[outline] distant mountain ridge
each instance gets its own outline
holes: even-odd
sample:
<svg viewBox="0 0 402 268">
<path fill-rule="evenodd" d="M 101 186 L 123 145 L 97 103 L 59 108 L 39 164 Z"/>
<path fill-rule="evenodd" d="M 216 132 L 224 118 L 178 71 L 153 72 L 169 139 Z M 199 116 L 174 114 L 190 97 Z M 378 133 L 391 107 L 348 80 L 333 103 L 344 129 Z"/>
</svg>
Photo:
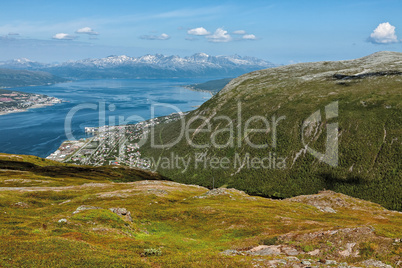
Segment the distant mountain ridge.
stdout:
<svg viewBox="0 0 402 268">
<path fill-rule="evenodd" d="M 56 76 L 46 72 L 40 71 L 17 70 L 11 69 L 4 69 L 0 68 L 0 88 L 8 88 L 28 86 L 46 85 L 55 83 L 66 82 L 67 80 L 63 78 Z"/>
<path fill-rule="evenodd" d="M 208 77 L 237 76 L 248 72 L 277 66 L 272 63 L 267 61 L 252 57 L 242 57 L 237 55 L 231 56 L 211 56 L 204 53 L 198 53 L 191 56 L 184 57 L 174 56 L 166 56 L 161 54 L 151 55 L 150 54 L 139 57 L 130 57 L 125 55 L 117 56 L 114 55 L 98 59 L 86 59 L 74 61 L 69 61 L 57 64 L 46 64 L 32 61 L 24 58 L 0 62 L 0 68 L 35 70 L 45 71 L 61 77 L 65 77 L 82 79 L 115 78 L 157 78 L 180 77 Z"/>
</svg>

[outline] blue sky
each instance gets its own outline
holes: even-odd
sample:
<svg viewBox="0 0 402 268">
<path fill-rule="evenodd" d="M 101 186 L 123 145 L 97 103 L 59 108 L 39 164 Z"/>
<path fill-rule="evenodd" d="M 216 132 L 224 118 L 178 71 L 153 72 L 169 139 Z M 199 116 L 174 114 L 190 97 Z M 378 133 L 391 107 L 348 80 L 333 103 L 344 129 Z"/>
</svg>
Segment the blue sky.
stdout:
<svg viewBox="0 0 402 268">
<path fill-rule="evenodd" d="M 23 57 L 42 62 L 50 62 L 105 57 L 111 55 L 139 56 L 158 53 L 169 55 L 189 56 L 200 51 L 212 55 L 231 55 L 252 56 L 278 63 L 286 64 L 296 62 L 350 59 L 364 56 L 380 50 L 402 51 L 402 0 L 329 1 L 324 0 L 316 1 L 215 1 L 132 1 L 125 0 L 117 1 L 80 1 L 14 0 L 1 2 L 0 21 L 0 61 Z"/>
</svg>

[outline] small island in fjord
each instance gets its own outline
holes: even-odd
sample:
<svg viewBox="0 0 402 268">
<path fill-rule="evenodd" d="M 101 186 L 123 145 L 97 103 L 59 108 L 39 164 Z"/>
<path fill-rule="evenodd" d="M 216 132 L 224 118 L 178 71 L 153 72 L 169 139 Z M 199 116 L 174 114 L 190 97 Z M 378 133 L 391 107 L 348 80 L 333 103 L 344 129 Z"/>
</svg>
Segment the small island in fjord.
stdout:
<svg viewBox="0 0 402 268">
<path fill-rule="evenodd" d="M 17 70 L 7 69 L 0 69 L 0 115 L 9 114 L 7 113 L 23 112 L 31 108 L 38 108 L 52 105 L 56 103 L 61 103 L 60 99 L 54 97 L 50 97 L 46 95 L 23 92 L 15 90 L 14 89 L 18 87 L 46 85 L 69 81 L 66 79 L 55 76 L 49 73 L 40 71 Z"/>
<path fill-rule="evenodd" d="M 50 106 L 63 101 L 57 98 L 39 94 L 28 93 L 10 90 L 0 89 L 0 115 L 4 115 L 9 113 L 22 112 L 26 111 L 27 109 L 36 108 L 40 108 L 46 106 Z"/>
</svg>

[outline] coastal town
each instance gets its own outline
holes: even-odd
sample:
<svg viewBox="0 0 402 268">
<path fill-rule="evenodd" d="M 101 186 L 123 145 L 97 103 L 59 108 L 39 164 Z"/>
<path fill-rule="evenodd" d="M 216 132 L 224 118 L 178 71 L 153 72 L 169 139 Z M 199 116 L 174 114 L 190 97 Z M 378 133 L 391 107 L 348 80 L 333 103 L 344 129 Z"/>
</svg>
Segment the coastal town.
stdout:
<svg viewBox="0 0 402 268">
<path fill-rule="evenodd" d="M 50 97 L 45 95 L 29 93 L 8 90 L 0 89 L 0 115 L 9 114 L 7 113 L 23 112 L 27 110 L 27 109 L 44 107 L 45 106 L 50 106 L 63 101 L 54 97 Z"/>
<path fill-rule="evenodd" d="M 150 161 L 142 157 L 140 150 L 140 145 L 141 141 L 149 132 L 151 127 L 155 126 L 161 123 L 166 123 L 180 119 L 185 113 L 174 113 L 166 116 L 155 118 L 140 122 L 136 124 L 115 126 L 85 127 L 85 132 L 93 135 L 93 137 L 72 141 L 66 141 L 53 153 L 46 158 L 48 159 L 63 162 L 84 165 L 101 166 L 110 165 L 134 167 L 144 169 L 150 169 L 151 165 Z"/>
</svg>

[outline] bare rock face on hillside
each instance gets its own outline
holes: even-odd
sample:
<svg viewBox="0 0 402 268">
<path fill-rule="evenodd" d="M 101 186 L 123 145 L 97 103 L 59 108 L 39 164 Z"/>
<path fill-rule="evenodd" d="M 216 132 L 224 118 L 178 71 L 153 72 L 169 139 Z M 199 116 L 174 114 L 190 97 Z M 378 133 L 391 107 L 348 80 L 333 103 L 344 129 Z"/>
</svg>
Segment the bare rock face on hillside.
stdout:
<svg viewBox="0 0 402 268">
<path fill-rule="evenodd" d="M 203 194 L 199 196 L 194 197 L 197 198 L 201 198 L 199 199 L 210 198 L 215 197 L 224 196 L 228 197 L 232 199 L 241 198 L 245 198 L 251 200 L 255 200 L 255 198 L 248 195 L 243 191 L 238 190 L 233 188 L 217 188 L 210 190 Z"/>
<path fill-rule="evenodd" d="M 271 246 L 264 245 L 260 245 L 258 246 L 253 248 L 247 251 L 246 250 L 246 254 L 251 255 L 261 256 L 274 255 L 278 255 L 295 256 L 301 253 L 295 248 L 291 246 L 283 245 L 269 245 Z"/>
<path fill-rule="evenodd" d="M 88 210 L 99 209 L 103 209 L 100 207 L 98 207 L 86 205 L 82 205 L 78 207 L 73 213 L 74 214 L 76 214 L 83 211 Z"/>
<path fill-rule="evenodd" d="M 345 209 L 360 210 L 374 209 L 379 210 L 384 210 L 382 207 L 376 204 L 369 202 L 350 197 L 346 195 L 326 190 L 328 191 L 322 191 L 315 195 L 302 195 L 287 199 L 288 201 L 302 203 L 310 205 L 315 207 L 322 212 L 332 213 L 336 213 L 336 210 L 341 208 Z M 365 203 L 367 206 L 360 206 Z"/>
<path fill-rule="evenodd" d="M 235 189 L 217 188 L 216 188 L 207 192 L 200 196 L 198 197 L 200 198 L 204 198 L 216 196 L 226 195 L 231 196 L 232 194 L 243 195 L 245 196 L 246 195 L 244 191 L 240 191 Z"/>
<path fill-rule="evenodd" d="M 335 264 L 339 267 L 377 267 L 390 268 L 391 266 L 378 260 L 370 259 L 366 256 L 375 256 L 375 254 L 387 254 L 390 248 L 400 248 L 401 239 L 393 239 L 380 235 L 377 229 L 370 225 L 364 225 L 362 220 L 362 225 L 346 228 L 321 229 L 320 231 L 297 230 L 298 225 L 294 222 L 292 227 L 296 229 L 284 234 L 273 237 L 262 242 L 267 244 L 262 244 L 248 248 L 234 248 L 223 251 L 221 254 L 229 256 L 256 256 L 261 257 L 254 259 L 256 267 L 278 267 L 281 265 L 285 267 L 334 267 Z M 370 219 L 376 219 L 380 222 L 386 220 L 385 215 L 400 214 L 397 212 L 391 212 L 376 204 L 331 191 L 324 191 L 313 195 L 305 195 L 277 201 L 279 206 L 282 202 L 284 206 L 289 203 L 299 203 L 311 205 L 317 208 L 317 215 L 327 212 L 322 209 L 338 210 L 337 214 L 352 213 L 354 217 L 370 217 Z M 262 258 L 268 256 L 275 259 L 269 261 Z M 320 224 L 316 221 L 310 221 L 310 225 Z M 323 214 L 322 217 L 329 217 L 329 220 L 332 216 Z M 402 263 L 396 260 L 396 267 Z M 349 264 L 350 262 L 354 262 L 353 266 Z M 298 259 L 304 255 L 304 259 Z"/>
<path fill-rule="evenodd" d="M 367 267 L 385 268 L 392 268 L 392 266 L 390 265 L 388 265 L 380 261 L 376 260 L 374 260 L 370 259 L 370 260 L 363 261 L 362 264 Z"/>
<path fill-rule="evenodd" d="M 277 237 L 277 241 L 275 245 L 260 245 L 247 249 L 231 249 L 221 252 L 222 255 L 233 256 L 239 255 L 244 256 L 261 256 L 259 257 L 269 256 L 276 258 L 273 264 L 263 259 L 255 259 L 256 261 L 271 265 L 266 267 L 275 267 L 280 262 L 291 267 L 308 267 L 312 266 L 327 267 L 332 267 L 338 263 L 334 259 L 342 261 L 338 267 L 354 267 L 347 264 L 345 261 L 358 260 L 363 257 L 364 258 L 368 250 L 373 250 L 373 244 L 376 250 L 386 253 L 393 241 L 392 239 L 378 236 L 371 227 L 358 227 L 354 228 L 347 228 L 305 233 L 291 232 Z M 363 267 L 379 267 L 388 268 L 393 267 L 376 260 L 366 260 L 361 263 Z M 310 256 L 315 259 L 299 259 L 296 256 Z"/>
</svg>

